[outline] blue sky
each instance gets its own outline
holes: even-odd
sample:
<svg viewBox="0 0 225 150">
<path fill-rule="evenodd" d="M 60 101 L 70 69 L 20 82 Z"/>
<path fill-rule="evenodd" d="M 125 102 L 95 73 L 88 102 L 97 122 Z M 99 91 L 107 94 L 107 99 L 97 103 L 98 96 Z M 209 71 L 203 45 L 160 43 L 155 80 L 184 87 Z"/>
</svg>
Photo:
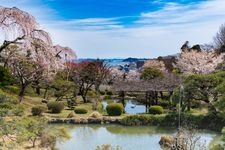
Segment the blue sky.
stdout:
<svg viewBox="0 0 225 150">
<path fill-rule="evenodd" d="M 212 39 L 221 24 L 225 23 L 225 0 L 0 0 L 0 6 L 11 7 L 15 6 L 32 14 L 37 20 L 42 28 L 50 32 L 55 44 L 58 43 L 63 46 L 69 46 L 77 53 L 78 57 L 100 58 L 137 57 L 141 57 L 150 58 L 178 53 L 181 45 L 187 40 L 192 44 L 202 44 L 212 42 Z"/>
</svg>

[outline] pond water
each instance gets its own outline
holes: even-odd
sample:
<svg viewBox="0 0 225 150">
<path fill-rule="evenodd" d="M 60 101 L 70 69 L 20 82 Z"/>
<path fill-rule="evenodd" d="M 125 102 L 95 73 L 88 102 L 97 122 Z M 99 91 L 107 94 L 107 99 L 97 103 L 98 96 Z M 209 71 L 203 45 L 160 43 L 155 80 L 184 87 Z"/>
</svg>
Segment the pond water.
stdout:
<svg viewBox="0 0 225 150">
<path fill-rule="evenodd" d="M 113 146 L 120 146 L 124 150 L 160 150 L 160 146 L 158 143 L 162 135 L 174 135 L 176 132 L 176 130 L 163 128 L 151 127 L 144 126 L 138 127 L 134 127 L 115 125 L 68 125 L 69 131 L 72 137 L 72 138 L 68 140 L 63 143 L 57 141 L 56 147 L 60 150 L 95 150 L 96 146 L 99 146 L 105 144 L 110 144 Z M 201 141 L 205 141 L 207 147 L 211 141 L 216 137 L 216 133 L 207 131 L 199 133 L 201 134 Z"/>
<path fill-rule="evenodd" d="M 146 106 L 144 104 L 140 103 L 135 100 L 125 100 L 125 112 L 128 114 L 136 114 L 145 113 L 146 111 Z M 103 101 L 102 104 L 103 104 L 103 108 L 106 109 L 107 104 L 108 105 L 107 101 Z"/>
</svg>

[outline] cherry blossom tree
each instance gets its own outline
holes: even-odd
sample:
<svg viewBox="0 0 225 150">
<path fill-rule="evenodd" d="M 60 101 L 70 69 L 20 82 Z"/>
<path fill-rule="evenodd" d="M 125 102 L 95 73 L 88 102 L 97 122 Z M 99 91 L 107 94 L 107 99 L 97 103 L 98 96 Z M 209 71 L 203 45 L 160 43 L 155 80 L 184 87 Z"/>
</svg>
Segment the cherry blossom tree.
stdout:
<svg viewBox="0 0 225 150">
<path fill-rule="evenodd" d="M 0 42 L 0 55 L 5 50 L 4 54 L 8 54 L 9 46 L 14 45 L 20 47 L 20 53 L 25 55 L 30 56 L 37 62 L 37 58 L 47 65 L 49 65 L 49 69 L 57 70 L 62 68 L 64 63 L 63 62 L 76 58 L 76 56 L 72 49 L 66 47 L 58 46 L 60 45 L 53 46 L 51 37 L 47 32 L 41 29 L 33 16 L 15 7 L 12 8 L 0 7 L 0 30 L 3 36 Z M 11 55 L 6 55 L 9 56 Z"/>
<path fill-rule="evenodd" d="M 54 76 L 59 70 L 63 70 L 65 67 L 65 61 L 71 61 L 72 59 L 76 59 L 76 55 L 73 50 L 67 47 L 63 47 L 58 45 L 53 46 L 51 38 L 47 31 L 42 30 L 32 15 L 15 7 L 12 8 L 0 7 L 0 32 L 2 33 L 0 39 L 0 55 L 3 61 L 5 67 L 10 67 L 13 71 L 15 76 L 18 78 L 21 85 L 20 100 L 22 100 L 26 86 L 32 83 L 37 89 L 40 88 L 39 84 L 44 75 L 44 79 L 53 80 Z M 44 82 L 49 84 L 49 81 Z M 30 62 L 32 65 L 28 65 Z M 37 75 L 39 77 L 34 77 Z"/>
<path fill-rule="evenodd" d="M 212 72 L 215 71 L 215 70 L 218 65 L 218 64 L 222 62 L 224 57 L 224 54 L 218 54 L 214 51 L 206 52 L 208 51 L 203 51 L 199 52 L 192 50 L 188 51 L 182 52 L 181 53 L 178 57 L 176 64 L 174 64 L 174 67 L 180 69 L 180 71 L 186 74 L 190 74 L 194 73 L 201 74 L 207 74 Z"/>
<path fill-rule="evenodd" d="M 27 87 L 28 86 L 33 82 L 42 78 L 43 78 L 44 71 L 45 65 L 44 67 L 40 60 L 40 63 L 35 62 L 31 59 L 28 57 L 20 55 L 20 56 L 15 57 L 10 60 L 10 67 L 14 76 L 17 80 L 20 86 L 19 99 L 19 100 L 21 103 L 25 94 L 25 91 Z"/>
</svg>

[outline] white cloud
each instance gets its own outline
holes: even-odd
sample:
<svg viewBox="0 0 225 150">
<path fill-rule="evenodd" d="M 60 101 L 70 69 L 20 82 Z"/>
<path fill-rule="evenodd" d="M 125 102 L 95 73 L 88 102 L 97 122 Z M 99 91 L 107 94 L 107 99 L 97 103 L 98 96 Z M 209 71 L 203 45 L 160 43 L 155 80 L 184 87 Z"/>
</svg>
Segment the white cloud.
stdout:
<svg viewBox="0 0 225 150">
<path fill-rule="evenodd" d="M 202 44 L 211 42 L 213 37 L 221 24 L 224 23 L 225 11 L 225 0 L 210 0 L 205 2 L 182 5 L 177 3 L 167 3 L 162 9 L 153 12 L 141 13 L 138 20 L 135 22 L 134 26 L 128 28 L 119 21 L 124 17 L 112 18 L 93 18 L 66 20 L 58 20 L 53 17 L 58 13 L 48 8 L 47 6 L 43 5 L 38 6 L 29 4 L 17 4 L 23 9 L 31 13 L 36 17 L 37 17 L 46 30 L 50 32 L 55 43 L 59 43 L 63 46 L 68 46 L 74 49 L 77 53 L 79 57 L 98 57 L 102 58 L 107 57 L 126 57 L 130 56 L 135 57 L 156 57 L 162 55 L 174 54 L 178 52 L 184 41 L 188 40 L 193 44 Z M 155 0 L 155 3 L 161 3 L 161 0 Z"/>
</svg>

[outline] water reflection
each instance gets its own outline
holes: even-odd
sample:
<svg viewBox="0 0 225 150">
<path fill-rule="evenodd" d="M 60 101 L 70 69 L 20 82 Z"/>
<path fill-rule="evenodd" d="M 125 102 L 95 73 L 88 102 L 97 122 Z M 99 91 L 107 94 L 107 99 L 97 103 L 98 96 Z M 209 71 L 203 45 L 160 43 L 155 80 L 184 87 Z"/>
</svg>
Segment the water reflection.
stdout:
<svg viewBox="0 0 225 150">
<path fill-rule="evenodd" d="M 72 126 L 66 126 L 70 129 L 70 133 L 72 137 L 72 138 L 64 143 L 59 143 L 58 141 L 56 147 L 61 150 L 94 150 L 98 145 L 109 144 L 116 146 L 118 145 L 122 147 L 123 150 L 156 150 L 160 150 L 160 146 L 158 143 L 162 135 L 174 135 L 176 131 L 177 130 L 163 128 L 153 127 L 141 126 L 143 127 L 131 127 L 116 125 L 78 125 Z M 213 137 L 217 134 L 208 132 L 203 132 L 205 133 L 201 133 L 202 139 L 204 142 L 205 140 L 207 144 L 213 139 Z"/>
<path fill-rule="evenodd" d="M 145 113 L 146 111 L 146 107 L 145 105 L 140 103 L 135 100 L 125 100 L 125 112 L 128 114 L 136 114 Z M 108 101 L 103 101 L 102 104 L 104 109 L 106 109 L 107 104 L 108 106 Z M 115 102 L 117 101 L 112 101 Z"/>
</svg>

